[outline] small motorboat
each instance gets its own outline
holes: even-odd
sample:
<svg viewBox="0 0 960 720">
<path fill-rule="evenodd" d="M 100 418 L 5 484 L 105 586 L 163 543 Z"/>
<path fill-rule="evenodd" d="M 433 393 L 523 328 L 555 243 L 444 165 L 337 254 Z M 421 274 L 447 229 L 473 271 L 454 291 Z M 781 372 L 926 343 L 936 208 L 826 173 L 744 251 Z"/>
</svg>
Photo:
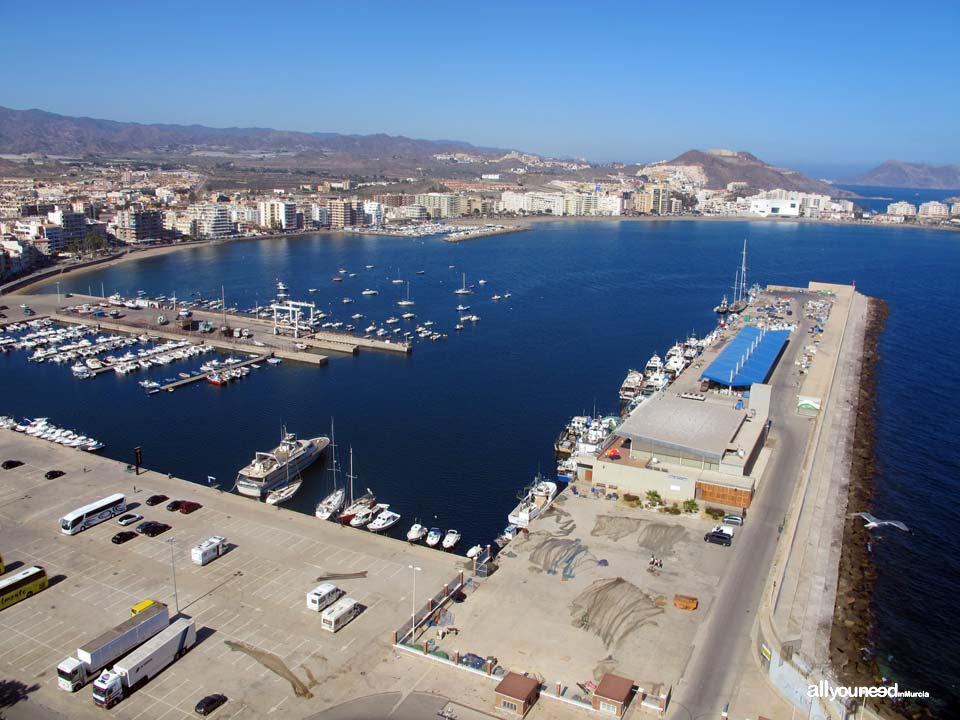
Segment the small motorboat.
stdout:
<svg viewBox="0 0 960 720">
<path fill-rule="evenodd" d="M 366 526 L 371 522 L 383 511 L 389 508 L 389 505 L 380 503 L 372 505 L 359 510 L 349 522 L 350 525 L 357 528 Z"/>
<path fill-rule="evenodd" d="M 435 527 L 430 529 L 427 535 L 426 542 L 429 547 L 434 547 L 440 543 L 442 536 L 441 530 Z"/>
<path fill-rule="evenodd" d="M 406 535 L 406 537 L 409 542 L 416 542 L 424 538 L 428 531 L 426 527 L 419 523 L 419 521 L 412 525 Z"/>
<path fill-rule="evenodd" d="M 459 541 L 461 537 L 460 532 L 454 529 L 449 529 L 443 539 L 442 544 L 443 549 L 452 549 Z"/>
<path fill-rule="evenodd" d="M 479 544 L 473 546 L 467 551 L 466 556 L 467 558 L 472 559 L 478 557 L 484 548 Z"/>
<path fill-rule="evenodd" d="M 388 529 L 397 523 L 401 518 L 400 514 L 386 508 L 385 507 L 370 523 L 366 528 L 372 532 L 380 532 Z"/>
</svg>

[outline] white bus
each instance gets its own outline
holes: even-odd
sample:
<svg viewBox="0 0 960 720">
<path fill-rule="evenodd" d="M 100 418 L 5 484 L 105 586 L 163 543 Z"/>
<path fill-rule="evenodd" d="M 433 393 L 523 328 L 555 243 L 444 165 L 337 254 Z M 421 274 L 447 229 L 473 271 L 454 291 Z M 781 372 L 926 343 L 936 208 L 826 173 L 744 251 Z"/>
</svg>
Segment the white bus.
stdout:
<svg viewBox="0 0 960 720">
<path fill-rule="evenodd" d="M 60 519 L 61 531 L 65 534 L 72 535 L 122 513 L 126 511 L 125 495 L 118 493 L 89 504 L 71 512 Z"/>
</svg>

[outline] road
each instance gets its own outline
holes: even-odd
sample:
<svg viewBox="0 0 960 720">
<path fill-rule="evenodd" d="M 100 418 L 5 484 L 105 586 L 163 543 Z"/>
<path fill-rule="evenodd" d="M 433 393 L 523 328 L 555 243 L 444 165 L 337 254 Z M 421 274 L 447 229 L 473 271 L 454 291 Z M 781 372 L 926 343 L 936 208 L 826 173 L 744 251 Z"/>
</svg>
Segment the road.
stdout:
<svg viewBox="0 0 960 720">
<path fill-rule="evenodd" d="M 771 434 L 775 447 L 756 498 L 750 508 L 746 524 L 741 528 L 731 549 L 733 556 L 718 591 L 716 603 L 696 640 L 696 644 L 683 676 L 675 691 L 667 714 L 669 718 L 679 720 L 718 718 L 725 705 L 733 699 L 736 684 L 745 663 L 751 662 L 750 633 L 776 546 L 781 524 L 787 512 L 805 450 L 812 420 L 796 414 L 797 370 L 794 364 L 807 338 L 808 321 L 802 318 L 771 380 L 773 388 L 770 416 L 773 424 Z M 794 300 L 797 316 L 801 316 L 803 302 Z"/>
</svg>

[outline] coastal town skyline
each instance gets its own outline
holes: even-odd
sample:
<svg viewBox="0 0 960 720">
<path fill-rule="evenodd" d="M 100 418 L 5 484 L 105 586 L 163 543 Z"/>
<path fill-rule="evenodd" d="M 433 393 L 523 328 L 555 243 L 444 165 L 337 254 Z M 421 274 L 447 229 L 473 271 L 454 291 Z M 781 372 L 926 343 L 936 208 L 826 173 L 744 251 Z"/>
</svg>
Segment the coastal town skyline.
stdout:
<svg viewBox="0 0 960 720">
<path fill-rule="evenodd" d="M 960 163 L 960 146 L 953 130 L 957 101 L 935 83 L 918 83 L 954 60 L 947 32 L 958 12 L 954 7 L 939 9 L 943 22 L 929 23 L 922 9 L 898 17 L 898 52 L 891 53 L 875 39 L 885 21 L 882 8 L 832 7 L 815 3 L 805 14 L 830 18 L 813 33 L 785 32 L 792 21 L 787 9 L 750 13 L 747 23 L 719 8 L 701 7 L 683 23 L 667 8 L 649 8 L 640 16 L 623 5 L 610 6 L 607 13 L 557 4 L 555 14 L 495 4 L 484 16 L 412 12 L 376 2 L 365 6 L 371 22 L 349 23 L 352 8 L 278 6 L 275 18 L 297 18 L 299 27 L 343 28 L 322 34 L 322 44 L 289 41 L 293 30 L 279 20 L 251 34 L 256 5 L 240 3 L 226 13 L 215 6 L 190 7 L 191 23 L 168 23 L 168 8 L 98 6 L 76 18 L 58 53 L 34 53 L 31 33 L 12 33 L 0 53 L 5 106 L 40 109 L 63 114 L 144 123 L 204 124 L 214 127 L 270 127 L 283 130 L 353 134 L 385 133 L 416 138 L 451 139 L 560 157 L 583 157 L 595 162 L 649 162 L 665 160 L 692 148 L 730 147 L 821 177 L 844 178 L 889 159 L 937 164 Z M 7 27 L 30 27 L 39 22 L 38 7 L 6 6 L 0 13 Z M 884 88 L 909 87 L 911 103 L 891 103 Z M 135 31 L 138 43 L 89 43 L 91 37 L 122 36 Z M 86 80 L 56 71 L 65 56 L 71 57 Z M 916 132 L 915 107 L 924 106 L 923 132 Z"/>
</svg>

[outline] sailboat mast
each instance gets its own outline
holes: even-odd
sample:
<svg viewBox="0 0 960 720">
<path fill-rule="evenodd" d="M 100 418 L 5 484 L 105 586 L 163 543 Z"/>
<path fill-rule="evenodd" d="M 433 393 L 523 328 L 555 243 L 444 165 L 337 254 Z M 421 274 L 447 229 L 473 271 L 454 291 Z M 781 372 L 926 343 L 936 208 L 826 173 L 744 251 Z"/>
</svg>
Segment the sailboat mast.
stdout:
<svg viewBox="0 0 960 720">
<path fill-rule="evenodd" d="M 745 300 L 747 296 L 746 271 L 747 271 L 746 260 L 746 253 L 747 241 L 745 237 L 742 255 L 742 265 L 740 274 L 742 291 L 741 294 L 741 298 Z"/>
<path fill-rule="evenodd" d="M 350 468 L 348 476 L 350 483 L 350 504 L 352 505 L 354 501 L 354 495 L 353 482 L 354 478 L 353 469 L 353 456 L 352 445 L 350 448 Z"/>
<path fill-rule="evenodd" d="M 740 285 L 739 278 L 739 269 L 735 276 L 735 284 L 732 289 L 733 289 L 733 303 L 736 305 L 739 301 L 739 289 Z"/>
</svg>

